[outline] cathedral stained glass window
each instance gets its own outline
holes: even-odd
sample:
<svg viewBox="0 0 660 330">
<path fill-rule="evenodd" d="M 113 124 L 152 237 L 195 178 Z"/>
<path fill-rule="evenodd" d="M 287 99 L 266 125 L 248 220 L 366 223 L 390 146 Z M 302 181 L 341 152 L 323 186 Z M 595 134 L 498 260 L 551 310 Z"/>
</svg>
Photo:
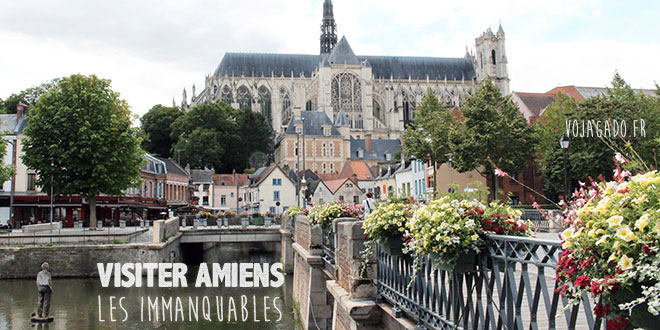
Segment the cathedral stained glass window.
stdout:
<svg viewBox="0 0 660 330">
<path fill-rule="evenodd" d="M 347 72 L 336 74 L 332 80 L 331 91 L 332 103 L 335 114 L 339 112 L 339 110 L 343 108 L 345 112 L 349 113 L 352 112 L 361 112 L 362 108 L 361 83 L 358 77 L 354 74 Z"/>
<path fill-rule="evenodd" d="M 251 109 L 252 99 L 251 93 L 250 92 L 247 87 L 243 86 L 240 86 L 237 91 L 237 100 L 240 109 Z"/>
<path fill-rule="evenodd" d="M 269 123 L 270 123 L 272 118 L 271 111 L 271 96 L 270 92 L 265 86 L 261 86 L 258 90 L 260 110 L 262 115 L 266 118 Z"/>
<path fill-rule="evenodd" d="M 232 103 L 232 92 L 230 87 L 228 86 L 224 86 L 222 89 L 221 95 L 221 99 L 222 101 L 227 103 L 230 104 Z"/>
</svg>

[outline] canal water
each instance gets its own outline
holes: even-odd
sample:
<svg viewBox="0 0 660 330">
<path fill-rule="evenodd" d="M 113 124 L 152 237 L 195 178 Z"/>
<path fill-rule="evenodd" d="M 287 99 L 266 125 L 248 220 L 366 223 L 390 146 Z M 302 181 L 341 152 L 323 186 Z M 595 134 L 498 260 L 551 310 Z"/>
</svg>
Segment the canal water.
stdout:
<svg viewBox="0 0 660 330">
<path fill-rule="evenodd" d="M 189 265 L 188 288 L 102 288 L 99 278 L 83 279 L 54 279 L 50 315 L 56 319 L 53 323 L 39 325 L 30 323 L 30 315 L 36 310 L 37 292 L 34 280 L 0 280 L 0 329 L 47 329 L 51 330 L 104 329 L 227 329 L 297 329 L 293 316 L 292 287 L 292 276 L 286 276 L 284 285 L 278 288 L 195 288 L 196 267 L 201 262 L 231 262 L 272 263 L 279 262 L 279 254 L 266 252 L 264 247 L 234 244 L 224 244 L 183 251 L 189 254 L 198 252 L 185 260 Z M 149 297 L 151 302 L 158 301 L 157 309 L 149 308 Z M 167 305 L 171 297 L 171 308 L 163 308 L 163 301 Z M 111 316 L 110 301 L 112 296 L 114 309 Z"/>
</svg>

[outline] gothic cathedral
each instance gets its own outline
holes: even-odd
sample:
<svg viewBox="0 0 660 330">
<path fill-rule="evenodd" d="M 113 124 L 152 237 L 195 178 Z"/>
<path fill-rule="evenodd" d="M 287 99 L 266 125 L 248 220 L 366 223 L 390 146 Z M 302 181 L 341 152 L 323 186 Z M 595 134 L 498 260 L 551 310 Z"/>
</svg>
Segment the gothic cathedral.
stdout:
<svg viewBox="0 0 660 330">
<path fill-rule="evenodd" d="M 356 55 L 344 36 L 338 41 L 331 0 L 324 0 L 320 40 L 320 53 L 315 55 L 242 53 L 226 53 L 213 75 L 206 76 L 204 89 L 197 94 L 193 85 L 192 96 L 189 102 L 184 88 L 182 106 L 185 111 L 198 104 L 224 101 L 236 108 L 248 108 L 260 112 L 266 117 L 276 136 L 284 132 L 291 118 L 300 118 L 301 111 L 323 111 L 334 123 L 341 109 L 345 112 L 351 136 L 357 139 L 369 135 L 376 139 L 398 139 L 406 126 L 414 120 L 413 111 L 430 87 L 440 101 L 450 107 L 458 107 L 483 79 L 491 78 L 505 96 L 509 94 L 509 83 L 505 45 L 505 35 L 501 25 L 495 34 L 489 29 L 475 40 L 475 52 L 468 52 L 461 58 L 394 56 L 370 56 Z"/>
</svg>

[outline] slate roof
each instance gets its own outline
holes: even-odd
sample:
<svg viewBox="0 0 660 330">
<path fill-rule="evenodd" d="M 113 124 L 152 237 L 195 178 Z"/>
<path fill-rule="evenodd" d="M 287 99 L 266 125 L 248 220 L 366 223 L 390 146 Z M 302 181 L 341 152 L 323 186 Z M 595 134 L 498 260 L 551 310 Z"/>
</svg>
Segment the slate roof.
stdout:
<svg viewBox="0 0 660 330">
<path fill-rule="evenodd" d="M 338 114 L 334 124 L 337 127 L 345 126 L 346 127 L 350 127 L 350 125 L 349 125 L 343 108 L 341 108 Z"/>
<path fill-rule="evenodd" d="M 477 76 L 471 58 L 454 58 L 424 57 L 402 56 L 356 56 L 344 36 L 329 55 L 280 54 L 264 53 L 242 53 L 230 52 L 226 53 L 213 74 L 217 77 L 229 76 L 264 77 L 276 76 L 295 77 L 303 76 L 309 78 L 318 66 L 327 66 L 329 61 L 338 64 L 363 64 L 372 67 L 372 72 L 376 78 L 384 78 L 425 80 L 427 78 L 439 80 L 447 79 L 452 80 L 472 80 Z"/>
<path fill-rule="evenodd" d="M 177 175 L 188 176 L 188 174 L 177 162 L 170 158 L 159 157 L 155 157 L 157 158 L 165 163 L 166 167 L 168 173 L 176 174 Z"/>
<path fill-rule="evenodd" d="M 344 64 L 357 65 L 361 64 L 361 60 L 357 57 L 348 43 L 345 37 L 343 37 L 335 46 L 328 57 L 328 61 L 332 64 Z"/>
<path fill-rule="evenodd" d="M 191 178 L 193 182 L 213 182 L 213 175 L 212 170 L 197 170 L 193 169 L 192 171 L 191 169 Z"/>
<path fill-rule="evenodd" d="M 301 111 L 301 116 L 305 119 L 303 128 L 305 136 L 324 136 L 323 132 L 322 125 L 327 125 L 331 126 L 331 136 L 336 137 L 341 136 L 339 132 L 328 117 L 324 112 L 316 111 Z M 286 135 L 296 135 L 295 125 L 300 123 L 302 121 L 300 119 L 290 120 L 290 121 L 285 132 Z"/>
<path fill-rule="evenodd" d="M 352 136 L 350 141 L 351 159 L 354 160 L 358 160 L 362 159 L 367 160 L 376 160 L 384 162 L 388 162 L 394 159 L 397 152 L 402 150 L 401 141 L 398 139 L 372 139 L 372 152 L 366 152 L 365 139 L 353 139 Z M 359 148 L 364 151 L 363 158 L 358 158 L 357 152 Z M 388 152 L 392 158 L 388 161 L 385 156 Z"/>
<path fill-rule="evenodd" d="M 554 102 L 556 96 L 552 94 L 530 93 L 514 92 L 527 107 L 535 116 L 541 116 L 541 111 Z"/>
<path fill-rule="evenodd" d="M 7 132 L 11 133 L 9 134 L 15 133 L 15 130 L 17 126 L 17 115 L 15 114 L 0 114 L 0 131 Z"/>
</svg>

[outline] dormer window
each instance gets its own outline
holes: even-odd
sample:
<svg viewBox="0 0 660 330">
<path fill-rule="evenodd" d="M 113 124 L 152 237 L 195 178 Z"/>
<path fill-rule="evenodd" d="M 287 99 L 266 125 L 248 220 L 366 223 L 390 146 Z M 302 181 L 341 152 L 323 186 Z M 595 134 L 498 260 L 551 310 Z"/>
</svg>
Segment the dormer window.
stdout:
<svg viewBox="0 0 660 330">
<path fill-rule="evenodd" d="M 298 125 L 296 125 L 295 130 L 297 134 L 302 134 L 302 126 Z"/>
<path fill-rule="evenodd" d="M 362 150 L 361 148 L 357 150 L 357 157 L 359 158 L 363 158 L 364 156 L 364 150 Z"/>
<path fill-rule="evenodd" d="M 325 127 L 323 130 L 324 134 L 324 136 L 330 136 L 331 134 L 331 129 L 329 127 Z"/>
<path fill-rule="evenodd" d="M 392 157 L 391 153 L 385 153 L 384 155 L 384 159 L 387 161 L 391 161 Z"/>
</svg>

